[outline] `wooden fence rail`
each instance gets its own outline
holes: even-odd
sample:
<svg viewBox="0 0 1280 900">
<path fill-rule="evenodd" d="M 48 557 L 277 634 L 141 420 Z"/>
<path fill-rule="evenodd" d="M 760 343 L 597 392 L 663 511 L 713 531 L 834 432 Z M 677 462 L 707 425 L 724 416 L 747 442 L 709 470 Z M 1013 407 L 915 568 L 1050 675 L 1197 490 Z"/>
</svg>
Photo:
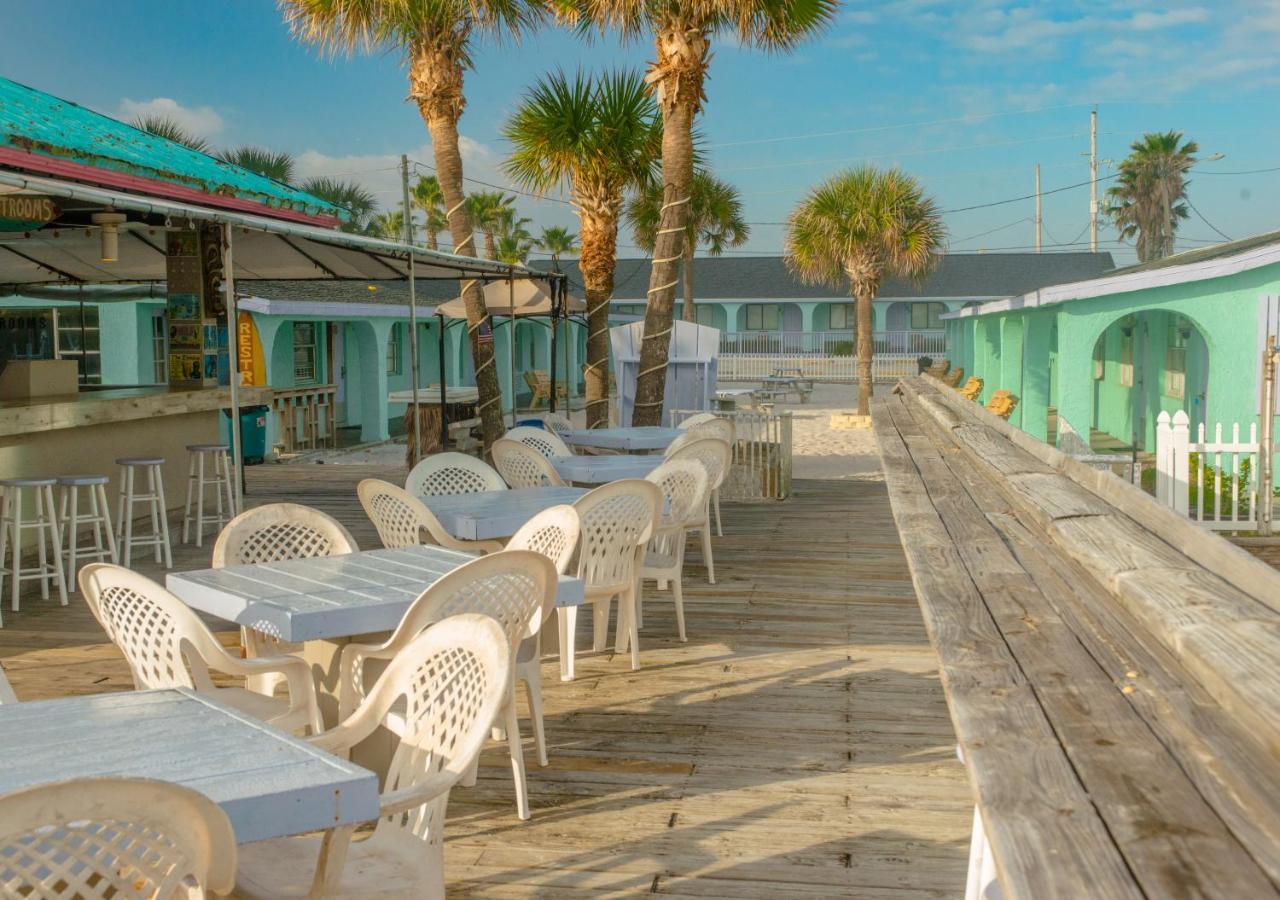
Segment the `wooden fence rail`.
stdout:
<svg viewBox="0 0 1280 900">
<path fill-rule="evenodd" d="M 336 408 L 337 386 L 333 384 L 275 390 L 272 406 L 277 426 L 276 445 L 281 452 L 288 454 L 304 450 L 336 447 Z"/>
</svg>

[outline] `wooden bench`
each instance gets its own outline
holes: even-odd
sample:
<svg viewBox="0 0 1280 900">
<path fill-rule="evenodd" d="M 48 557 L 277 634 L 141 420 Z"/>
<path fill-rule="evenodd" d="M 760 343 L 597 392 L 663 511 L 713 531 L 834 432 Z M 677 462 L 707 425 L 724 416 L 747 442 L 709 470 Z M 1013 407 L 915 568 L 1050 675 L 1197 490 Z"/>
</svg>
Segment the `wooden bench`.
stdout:
<svg viewBox="0 0 1280 900">
<path fill-rule="evenodd" d="M 523 377 L 532 394 L 530 401 L 530 407 L 535 409 L 547 403 L 551 394 L 551 381 L 549 373 L 543 370 L 532 370 L 524 372 Z M 563 381 L 558 381 L 556 387 L 557 399 L 567 404 L 568 398 L 568 384 Z"/>
<path fill-rule="evenodd" d="M 941 379 L 945 377 L 950 369 L 950 362 L 946 359 L 942 359 L 935 362 L 926 369 L 926 373 L 936 378 Z"/>
<path fill-rule="evenodd" d="M 985 408 L 990 412 L 1007 421 L 1017 406 L 1019 398 L 1008 390 L 1002 389 L 993 393 Z"/>
<path fill-rule="evenodd" d="M 902 381 L 892 396 L 873 398 L 873 420 L 890 497 L 924 619 L 938 657 L 951 717 L 977 803 L 972 863 L 995 874 L 1005 898 L 1276 897 L 1280 873 L 1280 573 L 1160 505 L 1135 487 L 1067 457 L 927 378 Z"/>
<path fill-rule="evenodd" d="M 945 384 L 954 388 L 958 387 L 964 378 L 965 371 L 964 367 L 957 367 L 946 377 L 942 379 Z"/>
<path fill-rule="evenodd" d="M 972 401 L 976 401 L 980 395 L 984 385 L 984 381 L 981 377 L 975 376 L 971 376 L 963 387 L 959 389 L 959 394 L 967 400 Z"/>
</svg>

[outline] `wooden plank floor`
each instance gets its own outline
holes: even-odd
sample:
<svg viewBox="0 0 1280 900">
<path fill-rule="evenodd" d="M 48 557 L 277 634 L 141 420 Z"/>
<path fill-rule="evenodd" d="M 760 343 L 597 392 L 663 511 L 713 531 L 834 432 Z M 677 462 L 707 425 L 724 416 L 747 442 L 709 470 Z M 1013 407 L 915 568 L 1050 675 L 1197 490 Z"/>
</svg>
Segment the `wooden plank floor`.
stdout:
<svg viewBox="0 0 1280 900">
<path fill-rule="evenodd" d="M 676 642 L 669 593 L 649 591 L 641 640 L 643 670 L 634 672 L 613 653 L 581 657 L 577 682 L 560 684 L 554 661 L 543 667 L 550 765 L 538 769 L 525 729 L 533 820 L 517 821 L 506 752 L 496 744 L 484 753 L 478 786 L 452 792 L 447 830 L 447 873 L 450 897 L 568 897 L 587 896 L 932 898 L 962 895 L 972 798 L 953 750 L 955 741 L 883 484 L 863 481 L 798 481 L 794 499 L 777 505 L 725 505 L 725 536 L 715 542 L 718 584 L 708 586 L 699 552 L 692 547 L 685 579 L 689 642 Z M 77 596 L 65 610 L 30 593 L 22 611 L 5 617 L 0 653 L 18 695 L 25 699 L 130 688 L 127 671 Z M 397 470 L 302 465 L 250 469 L 249 502 L 289 499 L 326 509 L 350 526 L 363 547 L 377 544 L 354 499 L 354 485 L 362 476 L 403 477 Z M 207 565 L 208 545 L 178 552 L 175 568 Z M 589 615 L 577 644 L 589 646 Z"/>
</svg>

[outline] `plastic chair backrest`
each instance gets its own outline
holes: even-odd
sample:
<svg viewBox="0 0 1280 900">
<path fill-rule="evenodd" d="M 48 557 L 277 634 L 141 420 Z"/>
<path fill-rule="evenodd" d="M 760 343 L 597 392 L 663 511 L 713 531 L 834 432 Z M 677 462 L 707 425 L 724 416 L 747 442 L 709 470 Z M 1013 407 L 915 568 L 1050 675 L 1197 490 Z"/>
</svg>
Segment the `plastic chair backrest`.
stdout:
<svg viewBox="0 0 1280 900">
<path fill-rule="evenodd" d="M 681 446 L 667 456 L 668 461 L 679 459 L 696 459 L 707 469 L 711 491 L 719 488 L 726 478 L 732 458 L 732 450 L 731 445 L 717 438 L 699 438 Z"/>
<path fill-rule="evenodd" d="M 662 508 L 662 494 L 657 486 L 643 479 L 625 479 L 601 486 L 578 499 L 574 505 L 581 521 L 581 546 L 579 552 L 578 576 L 584 580 L 588 589 L 629 585 L 634 582 L 637 548 L 644 546 L 658 526 Z"/>
<path fill-rule="evenodd" d="M 534 448 L 547 458 L 565 457 L 573 455 L 571 448 L 552 430 L 530 426 L 518 426 L 507 431 L 504 438 L 522 443 Z"/>
<path fill-rule="evenodd" d="M 96 778 L 66 781 L 27 788 L 0 798 L 0 895 L 5 897 L 78 898 L 86 900 L 133 897 L 198 898 L 229 893 L 235 882 L 237 855 L 235 836 L 228 817 L 210 798 L 178 784 L 135 778 Z"/>
<path fill-rule="evenodd" d="M 664 454 L 668 458 L 681 447 L 698 440 L 710 438 L 721 440 L 732 446 L 735 436 L 735 428 L 733 422 L 725 418 L 714 417 L 683 430 L 668 446 Z"/>
<path fill-rule="evenodd" d="M 212 559 L 214 569 L 226 566 L 338 555 L 355 552 L 358 548 L 350 533 L 334 518 L 319 510 L 293 503 L 276 503 L 249 509 L 232 519 L 223 529 L 215 542 Z"/>
<path fill-rule="evenodd" d="M 497 472 L 512 489 L 565 485 L 563 481 L 546 456 L 530 444 L 504 437 L 495 441 L 490 450 Z"/>
<path fill-rule="evenodd" d="M 526 549 L 540 553 L 550 559 L 560 575 L 565 573 L 576 549 L 581 529 L 578 513 L 572 505 L 559 505 L 544 510 L 527 521 L 511 538 L 505 548 L 509 550 Z"/>
<path fill-rule="evenodd" d="M 463 453 L 453 452 L 442 452 L 423 458 L 408 474 L 404 486 L 407 491 L 416 496 L 438 496 L 504 490 L 508 487 L 495 470 L 483 461 Z"/>
<path fill-rule="evenodd" d="M 672 524 L 679 525 L 690 521 L 697 517 L 705 505 L 710 487 L 709 476 L 705 466 L 698 459 L 675 459 L 664 462 L 646 476 L 646 480 L 658 486 L 664 496 L 665 510 L 662 520 L 662 525 Z"/>
<path fill-rule="evenodd" d="M 466 544 L 452 537 L 422 500 L 396 485 L 379 479 L 364 479 L 357 485 L 357 493 L 362 506 L 377 532 L 385 549 L 398 549 L 430 543 L 452 549 L 463 549 Z"/>
<path fill-rule="evenodd" d="M 677 424 L 677 428 L 682 430 L 690 428 L 703 422 L 709 421 L 718 418 L 714 413 L 706 412 L 700 412 L 692 415 Z"/>
</svg>

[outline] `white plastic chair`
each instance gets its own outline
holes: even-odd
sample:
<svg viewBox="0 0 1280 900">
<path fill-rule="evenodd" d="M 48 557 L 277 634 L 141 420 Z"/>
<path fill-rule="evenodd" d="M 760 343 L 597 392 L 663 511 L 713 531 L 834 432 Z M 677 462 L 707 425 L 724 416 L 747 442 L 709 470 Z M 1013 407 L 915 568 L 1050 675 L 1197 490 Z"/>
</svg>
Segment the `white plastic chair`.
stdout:
<svg viewBox="0 0 1280 900">
<path fill-rule="evenodd" d="M 17 703 L 17 698 L 11 687 L 4 670 L 3 666 L 0 666 L 0 704 Z"/>
<path fill-rule="evenodd" d="M 510 652 L 502 627 L 485 615 L 457 615 L 418 634 L 397 654 L 361 705 L 336 728 L 309 740 L 326 751 L 343 754 L 394 719 L 402 733 L 387 772 L 377 824 L 368 839 L 353 841 L 354 825 L 337 828 L 320 837 L 286 838 L 241 845 L 236 897 L 253 898 L 310 897 L 385 897 L 442 900 L 445 896 L 443 865 L 443 831 L 449 792 L 476 761 L 490 727 L 510 693 Z"/>
<path fill-rule="evenodd" d="M 237 856 L 235 837 L 228 817 L 212 800 L 189 788 L 171 783 L 139 778 L 96 778 L 65 781 L 31 787 L 0 797 L 0 896 L 89 900 L 101 898 L 201 898 L 226 895 L 234 887 Z"/>
<path fill-rule="evenodd" d="M 548 486 L 564 486 L 565 483 L 546 456 L 533 446 L 503 437 L 495 441 L 491 448 L 491 453 L 495 466 L 502 477 L 511 488 L 532 488 Z"/>
<path fill-rule="evenodd" d="M 374 525 L 385 548 L 396 549 L 430 543 L 449 549 L 473 553 L 491 553 L 502 549 L 502 543 L 494 540 L 472 541 L 457 539 L 449 533 L 422 500 L 396 485 L 377 479 L 365 479 L 358 484 L 357 491 L 360 501 L 368 517 Z"/>
<path fill-rule="evenodd" d="M 660 589 L 670 582 L 674 601 L 679 640 L 687 641 L 683 604 L 682 575 L 686 543 L 685 525 L 696 519 L 706 503 L 709 479 L 706 469 L 699 461 L 691 459 L 678 459 L 665 462 L 646 476 L 646 480 L 658 486 L 665 500 L 665 511 L 646 551 L 640 573 L 641 584 L 636 599 L 637 625 L 643 625 L 643 579 L 654 579 Z"/>
<path fill-rule="evenodd" d="M 542 413 L 540 417 L 546 428 L 562 438 L 575 430 L 569 419 L 557 413 Z"/>
<path fill-rule="evenodd" d="M 544 617 L 553 610 L 558 580 L 554 567 L 546 557 L 529 550 L 513 550 L 493 554 L 462 565 L 435 582 L 414 601 L 391 636 L 379 645 L 351 643 L 344 646 L 340 657 L 339 706 L 342 717 L 355 709 L 369 691 L 363 680 L 365 661 L 394 659 L 421 632 L 449 616 L 464 613 L 482 613 L 500 624 L 513 657 L 509 663 L 514 666 L 516 651 L 522 641 L 537 635 Z M 506 730 L 516 788 L 519 818 L 529 819 L 527 792 L 513 681 L 505 703 L 491 723 Z M 398 735 L 403 730 L 394 719 L 388 727 Z"/>
<path fill-rule="evenodd" d="M 507 486 L 498 472 L 483 461 L 464 453 L 452 452 L 442 452 L 423 458 L 408 474 L 404 486 L 407 491 L 416 496 L 434 496 L 506 490 Z"/>
<path fill-rule="evenodd" d="M 620 653 L 630 648 L 632 669 L 639 669 L 638 624 L 635 614 L 636 585 L 646 545 L 658 526 L 662 508 L 661 492 L 656 485 L 642 479 L 624 479 L 604 485 L 579 498 L 574 505 L 581 521 L 581 544 L 578 556 L 578 577 L 584 581 L 585 601 L 593 605 L 593 649 L 597 652 L 604 650 L 607 642 L 609 614 L 613 596 L 620 598 L 615 651 Z M 571 637 L 576 623 L 576 610 L 567 609 L 566 629 Z M 571 656 L 568 660 L 568 676 L 574 676 Z M 562 653 L 569 653 L 569 647 L 562 645 Z"/>
<path fill-rule="evenodd" d="M 580 534 L 580 521 L 576 510 L 570 505 L 559 505 L 542 511 L 526 522 L 507 543 L 507 550 L 530 550 L 546 557 L 551 561 L 558 575 L 566 572 L 576 550 Z M 525 683 L 539 765 L 548 765 L 543 719 L 543 710 L 541 688 L 541 634 L 551 614 L 551 607 L 541 613 L 541 629 L 521 641 L 516 652 L 513 681 Z M 563 629 L 565 617 L 558 613 L 557 626 Z M 568 643 L 562 638 L 559 645 L 563 652 Z"/>
<path fill-rule="evenodd" d="M 94 617 L 127 660 L 136 690 L 188 687 L 210 695 L 232 707 L 288 732 L 310 727 L 314 735 L 322 729 L 310 667 L 303 659 L 287 655 L 246 659 L 228 653 L 197 615 L 178 598 L 142 575 L 114 564 L 96 563 L 82 568 L 78 581 Z M 288 698 L 266 695 L 238 687 L 216 687 L 209 676 L 210 670 L 244 678 L 278 672 L 288 686 Z"/>
<path fill-rule="evenodd" d="M 709 583 L 715 584 L 711 539 L 711 500 L 727 477 L 732 457 L 732 446 L 717 438 L 700 438 L 687 443 L 667 455 L 667 460 L 684 459 L 695 459 L 705 466 L 709 479 L 709 491 L 707 500 L 696 522 L 691 522 L 684 527 L 686 532 L 698 531 L 700 535 L 702 552 L 707 569 Z"/>
<path fill-rule="evenodd" d="M 233 518 L 220 532 L 214 544 L 212 555 L 212 568 L 275 562 L 292 559 L 325 557 L 356 552 L 359 548 L 347 529 L 334 518 L 317 509 L 293 503 L 277 503 L 255 507 Z M 284 641 L 251 628 L 241 627 L 241 641 L 248 659 L 303 653 L 303 644 Z M 282 679 L 274 674 L 250 679 L 248 685 L 251 690 L 268 695 L 272 695 Z"/>
<path fill-rule="evenodd" d="M 522 443 L 537 449 L 542 455 L 548 458 L 564 457 L 573 455 L 573 451 L 564 441 L 561 437 L 551 430 L 534 426 L 518 426 L 507 431 L 504 438 Z"/>
<path fill-rule="evenodd" d="M 714 413 L 706 412 L 700 412 L 692 415 L 680 422 L 676 427 L 682 430 L 690 428 L 698 424 L 718 418 Z"/>
<path fill-rule="evenodd" d="M 732 420 L 702 412 L 678 426 L 685 431 L 669 445 L 664 454 L 668 458 L 682 447 L 694 441 L 709 438 L 721 439 L 731 447 L 730 458 L 736 439 L 736 429 Z M 720 508 L 720 492 L 718 484 L 711 492 L 711 500 L 715 515 L 717 534 L 722 537 L 723 533 Z M 697 422 L 700 416 L 710 416 Z"/>
</svg>

